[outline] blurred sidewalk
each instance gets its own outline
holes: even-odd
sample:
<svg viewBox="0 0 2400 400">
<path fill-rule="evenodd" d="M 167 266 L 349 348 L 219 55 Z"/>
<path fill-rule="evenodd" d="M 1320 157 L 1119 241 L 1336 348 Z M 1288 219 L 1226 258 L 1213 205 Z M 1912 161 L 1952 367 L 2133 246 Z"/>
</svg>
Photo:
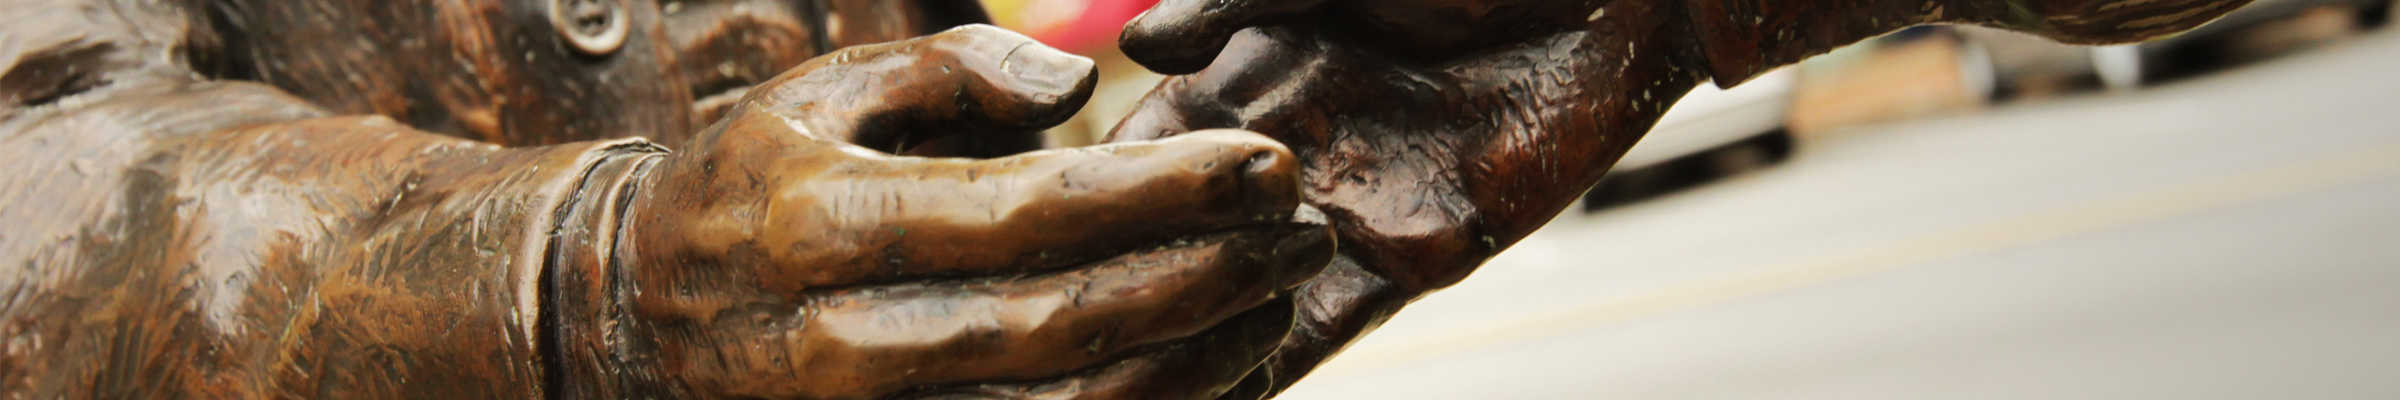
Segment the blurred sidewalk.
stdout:
<svg viewBox="0 0 2400 400">
<path fill-rule="evenodd" d="M 1506 253 L 1455 288 L 1429 296 L 1285 394 L 1286 399 L 1419 398 L 2005 398 L 2400 398 L 2400 216 L 2400 36 L 2387 32 L 2317 51 L 2149 90 L 2000 108 L 1989 112 L 1869 127 L 1882 132 L 1803 146 L 1786 165 L 1594 215 L 1569 214 Z"/>
</svg>

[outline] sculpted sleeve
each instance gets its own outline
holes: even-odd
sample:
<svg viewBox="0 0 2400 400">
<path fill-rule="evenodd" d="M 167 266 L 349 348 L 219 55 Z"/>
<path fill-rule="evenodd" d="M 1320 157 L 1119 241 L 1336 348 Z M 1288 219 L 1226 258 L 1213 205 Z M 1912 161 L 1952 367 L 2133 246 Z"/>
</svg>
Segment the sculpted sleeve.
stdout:
<svg viewBox="0 0 2400 400">
<path fill-rule="evenodd" d="M 539 284 L 565 214 L 597 204 L 572 201 L 593 171 L 636 165 L 662 150 L 638 139 L 510 149 L 423 132 L 381 116 L 340 116 L 264 84 L 201 80 L 187 68 L 189 50 L 213 40 L 194 33 L 180 3 L 159 1 L 8 0 L 0 3 L 0 157 L 15 166 L 0 178 L 0 350 L 0 398 L 175 397 L 248 398 L 404 395 L 426 398 L 542 396 Z"/>
</svg>

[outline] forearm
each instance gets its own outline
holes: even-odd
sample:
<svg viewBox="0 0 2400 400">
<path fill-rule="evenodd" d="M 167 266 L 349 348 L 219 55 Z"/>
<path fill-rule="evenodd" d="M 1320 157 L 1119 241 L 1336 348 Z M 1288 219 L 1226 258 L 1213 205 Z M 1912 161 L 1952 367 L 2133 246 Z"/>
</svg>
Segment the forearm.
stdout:
<svg viewBox="0 0 2400 400">
<path fill-rule="evenodd" d="M 0 377 L 19 382 L 37 382 L 31 393 L 120 385 L 68 379 L 79 372 L 173 367 L 242 382 L 210 391 L 229 394 L 314 393 L 366 387 L 398 388 L 432 397 L 440 393 L 537 394 L 541 375 L 535 291 L 556 216 L 591 165 L 620 152 L 655 151 L 635 141 L 508 149 L 427 134 L 378 116 L 332 116 L 266 86 L 243 83 L 167 82 L 88 93 L 0 121 L 0 151 L 31 169 L 0 178 L 0 221 L 12 226 L 9 238 L 56 238 L 0 241 L 0 255 L 36 268 L 12 277 L 37 294 L 8 316 L 29 322 L 4 329 L 46 339 L 39 353 L 0 354 L 0 358 L 35 363 L 21 371 L 51 371 L 60 375 Z M 198 328 L 167 336 L 137 336 L 137 328 L 162 321 L 205 321 Z M 125 387 L 173 393 L 201 390 L 171 382 L 121 382 Z M 142 355 L 111 355 L 103 343 L 143 339 Z M 91 319 L 102 309 L 147 310 Z M 180 295 L 199 300 L 160 307 Z M 361 362 L 391 366 L 360 370 Z"/>
<path fill-rule="evenodd" d="M 1707 59 L 1707 68 L 1721 86 L 1730 86 L 1762 72 L 1905 27 L 1941 23 L 1975 24 L 2030 33 L 2067 43 L 2086 44 L 2119 43 L 2149 39 L 2194 28 L 2250 2 L 2246 0 L 1826 0 L 1804 1 L 1756 0 L 1685 0 L 1686 17 L 1695 22 L 1696 39 Z"/>
<path fill-rule="evenodd" d="M 558 376 L 558 342 L 564 325 L 543 322 L 590 318 L 565 307 L 592 303 L 545 301 L 562 297 L 553 278 L 590 270 L 557 263 L 557 256 L 580 248 L 581 240 L 608 239 L 608 224 L 567 217 L 607 208 L 614 197 L 585 188 L 607 186 L 602 177 L 661 150 L 638 139 L 518 149 L 501 149 L 452 156 L 426 165 L 419 180 L 402 184 L 413 189 L 394 197 L 352 254 L 330 264 L 349 280 L 378 283 L 381 289 L 328 307 L 333 314 L 383 317 L 391 320 L 351 325 L 363 329 L 397 329 L 410 334 L 375 336 L 389 340 L 377 346 L 399 348 L 412 365 L 482 365 L 489 369 L 456 377 L 459 382 L 488 386 L 467 393 L 495 394 L 524 392 L 529 397 L 541 396 L 546 376 Z M 404 383 L 437 382 L 448 376 L 440 368 L 410 369 Z M 443 324 L 402 322 L 420 317 Z"/>
<path fill-rule="evenodd" d="M 418 395 L 460 394 L 540 396 L 551 355 L 544 346 L 555 332 L 540 326 L 545 314 L 543 278 L 564 230 L 591 230 L 561 217 L 585 205 L 607 203 L 578 192 L 600 166 L 661 151 L 638 139 L 527 148 L 504 148 L 423 133 L 380 117 L 330 117 L 259 126 L 197 137 L 185 153 L 210 164 L 185 166 L 189 184 L 238 188 L 271 195 L 203 199 L 213 207 L 240 202 L 277 221 L 313 221 L 329 225 L 325 235 L 303 240 L 295 262 L 309 267 L 310 282 L 289 282 L 312 291 L 315 318 L 284 327 L 306 338 L 275 350 L 349 362 L 368 355 L 391 358 L 392 368 L 367 375 L 319 365 L 298 365 L 312 377 L 278 384 L 287 387 L 387 387 Z M 274 227 L 284 231 L 309 232 L 301 223 Z"/>
</svg>

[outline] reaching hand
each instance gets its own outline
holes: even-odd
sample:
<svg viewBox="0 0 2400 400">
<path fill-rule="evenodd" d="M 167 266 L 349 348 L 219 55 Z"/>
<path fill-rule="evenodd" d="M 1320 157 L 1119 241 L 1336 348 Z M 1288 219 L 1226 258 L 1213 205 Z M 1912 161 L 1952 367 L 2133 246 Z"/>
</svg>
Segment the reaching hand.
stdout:
<svg viewBox="0 0 2400 400">
<path fill-rule="evenodd" d="M 1753 74 L 1901 27 L 1936 22 L 1975 23 L 2028 31 L 2079 43 L 2130 41 L 2188 29 L 2247 2 L 2243 0 L 1315 0 L 1165 0 L 1128 25 L 1120 44 L 1131 58 L 1172 77 L 1155 91 L 1113 132 L 1113 140 L 1148 140 L 1205 128 L 1239 128 L 1265 133 L 1288 145 L 1299 156 L 1304 200 L 1329 214 L 1341 245 L 1332 267 L 1297 290 L 1301 324 L 1273 361 L 1242 387 L 1272 394 L 1418 296 L 1460 281 L 1492 256 L 1544 224 L 1599 179 L 1683 93 L 1707 79 L 1732 84 Z"/>
<path fill-rule="evenodd" d="M 1093 85 L 1092 63 L 988 26 L 970 26 L 919 39 L 845 49 L 813 60 L 755 88 L 719 122 L 637 178 L 615 258 L 615 315 L 564 346 L 571 352 L 590 350 L 596 383 L 585 394 L 620 396 L 802 398 L 906 397 L 964 393 L 1149 398 L 1162 395 L 1214 397 L 1266 358 L 1292 325 L 1292 306 L 1275 296 L 1322 269 L 1333 245 L 1323 224 L 1297 221 L 1296 160 L 1284 147 L 1256 134 L 1234 131 L 1201 132 L 1161 141 L 1038 152 L 987 160 L 915 158 L 890 155 L 849 143 L 908 144 L 954 135 L 1039 129 L 1062 121 L 1086 100 Z"/>
<path fill-rule="evenodd" d="M 1601 176 L 1675 99 L 1701 79 L 1697 70 L 1675 70 L 1691 52 L 1648 38 L 1673 34 L 1658 9 L 1640 3 L 1616 2 L 1603 13 L 1583 2 L 1410 0 L 1399 3 L 1364 1 L 1265 2 L 1169 0 L 1130 24 L 1123 40 L 1130 57 L 1170 74 L 1213 64 L 1196 74 L 1170 78 L 1116 129 L 1112 140 L 1148 140 L 1203 128 L 1240 128 L 1266 133 L 1287 144 L 1299 156 L 1304 198 L 1330 215 L 1341 249 L 1329 270 L 1295 292 L 1301 322 L 1275 359 L 1243 385 L 1240 395 L 1251 398 L 1278 391 L 1421 294 L 1456 283 L 1496 253 L 1538 228 Z M 1188 51 L 1223 47 L 1223 54 Z"/>
</svg>

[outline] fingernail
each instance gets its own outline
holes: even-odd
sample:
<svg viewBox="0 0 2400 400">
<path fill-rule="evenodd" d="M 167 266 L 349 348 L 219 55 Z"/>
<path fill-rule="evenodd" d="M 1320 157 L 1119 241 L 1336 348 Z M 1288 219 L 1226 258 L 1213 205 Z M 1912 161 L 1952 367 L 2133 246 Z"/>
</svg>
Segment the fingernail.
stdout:
<svg viewBox="0 0 2400 400">
<path fill-rule="evenodd" d="M 1092 59 L 1067 53 L 1036 42 L 1028 42 L 1011 49 L 1001 66 L 1003 71 L 1016 79 L 1017 83 L 1034 92 L 1048 95 L 1050 101 L 1066 97 L 1094 81 L 1096 73 L 1095 63 Z"/>
<path fill-rule="evenodd" d="M 1329 263 L 1337 247 L 1333 232 L 1327 227 L 1322 225 L 1298 225 L 1298 231 L 1287 236 L 1275 247 L 1273 256 L 1278 267 L 1290 270 L 1282 272 L 1277 282 L 1279 289 L 1289 289 L 1317 275 Z"/>
</svg>

